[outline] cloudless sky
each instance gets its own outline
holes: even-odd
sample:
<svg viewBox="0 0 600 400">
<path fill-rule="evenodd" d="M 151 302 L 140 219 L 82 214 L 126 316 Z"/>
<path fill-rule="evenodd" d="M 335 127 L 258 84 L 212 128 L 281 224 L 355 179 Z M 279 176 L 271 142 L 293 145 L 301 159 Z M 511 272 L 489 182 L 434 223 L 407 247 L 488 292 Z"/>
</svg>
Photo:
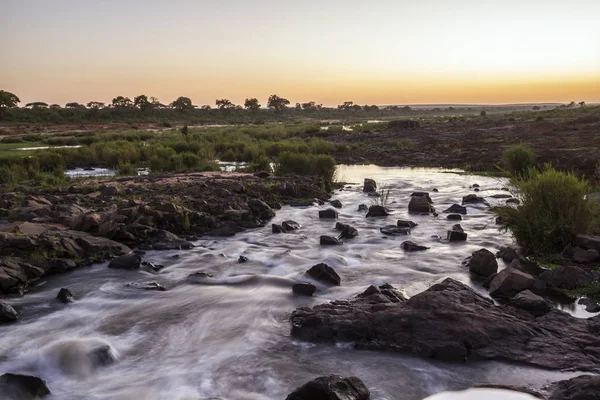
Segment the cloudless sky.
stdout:
<svg viewBox="0 0 600 400">
<path fill-rule="evenodd" d="M 182 95 L 192 98 L 194 104 L 212 104 L 216 98 L 228 98 L 238 104 L 248 97 L 256 97 L 264 103 L 273 92 L 289 99 L 293 103 L 313 100 L 332 106 L 350 100 L 363 104 L 568 102 L 574 101 L 600 102 L 600 0 L 378 0 L 211 0 L 0 0 L 0 88 L 16 93 L 23 102 L 40 101 L 51 103 L 109 101 L 118 94 L 131 97 L 140 94 L 155 96 L 165 104 Z"/>
</svg>

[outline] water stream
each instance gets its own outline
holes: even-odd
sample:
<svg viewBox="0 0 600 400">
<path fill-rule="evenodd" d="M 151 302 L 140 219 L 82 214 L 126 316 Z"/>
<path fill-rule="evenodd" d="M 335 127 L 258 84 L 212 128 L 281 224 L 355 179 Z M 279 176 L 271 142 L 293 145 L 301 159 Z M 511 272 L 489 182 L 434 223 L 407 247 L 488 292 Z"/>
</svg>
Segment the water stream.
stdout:
<svg viewBox="0 0 600 400">
<path fill-rule="evenodd" d="M 294 308 L 353 296 L 372 284 L 390 283 L 412 296 L 449 276 L 464 281 L 486 296 L 486 291 L 471 281 L 460 261 L 483 246 L 492 251 L 513 242 L 509 234 L 498 232 L 493 216 L 485 207 L 471 206 L 461 224 L 469 236 L 467 243 L 449 243 L 439 240 L 453 224 L 440 212 L 474 190 L 469 187 L 475 183 L 481 185 L 480 197 L 502 193 L 503 180 L 439 172 L 435 170 L 341 166 L 338 177 L 350 185 L 333 196 L 344 204 L 338 220 L 356 226 L 360 235 L 341 246 L 319 247 L 319 234 L 336 234 L 332 220 L 318 220 L 318 210 L 329 206 L 302 208 L 283 207 L 272 222 L 277 223 L 291 219 L 303 225 L 297 233 L 272 235 L 270 226 L 242 233 L 230 238 L 207 238 L 196 242 L 197 247 L 189 251 L 147 252 L 146 259 L 166 267 L 159 272 L 109 270 L 104 263 L 47 279 L 25 296 L 9 302 L 21 312 L 22 318 L 17 324 L 0 326 L 0 372 L 25 372 L 44 377 L 52 391 L 51 400 L 100 399 L 122 400 L 145 399 L 283 399 L 295 388 L 316 377 L 329 374 L 356 375 L 371 389 L 373 399 L 419 400 L 446 390 L 456 390 L 482 383 L 541 386 L 573 375 L 493 362 L 446 364 L 399 354 L 354 350 L 348 345 L 315 345 L 291 339 L 289 317 Z M 318 262 L 325 262 L 335 268 L 343 279 L 340 287 L 328 287 L 320 284 L 313 298 L 294 296 L 290 288 L 294 281 L 309 281 L 304 272 Z M 371 199 L 362 192 L 362 180 L 368 176 L 389 187 L 392 217 L 367 219 L 357 209 L 360 203 L 370 204 Z M 432 247 L 427 252 L 405 253 L 398 247 L 407 237 L 383 237 L 378 228 L 406 217 L 420 224 L 413 230 L 411 240 Z M 416 190 L 429 190 L 440 217 L 407 215 L 409 195 Z M 85 353 L 101 344 L 109 344 L 120 360 L 115 364 L 94 370 Z M 125 286 L 130 282 L 157 281 L 170 290 L 164 292 L 147 291 Z M 68 287 L 78 300 L 65 306 L 54 299 L 60 287 Z M 201 270 L 215 278 L 191 280 L 188 275 Z M 579 317 L 590 316 L 575 305 L 571 311 Z M 250 261 L 239 265 L 238 256 L 245 255 Z M 487 198 L 493 204 L 503 200 Z"/>
</svg>

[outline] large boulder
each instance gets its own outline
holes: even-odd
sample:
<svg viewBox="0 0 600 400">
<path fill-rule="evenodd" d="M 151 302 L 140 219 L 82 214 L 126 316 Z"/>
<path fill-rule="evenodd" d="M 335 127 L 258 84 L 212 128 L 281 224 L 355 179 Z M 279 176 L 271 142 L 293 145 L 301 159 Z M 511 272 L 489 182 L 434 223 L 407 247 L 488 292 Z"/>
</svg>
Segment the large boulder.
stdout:
<svg viewBox="0 0 600 400">
<path fill-rule="evenodd" d="M 492 300 L 480 295 L 467 286 L 452 279 L 448 278 L 405 301 L 393 302 L 387 300 L 375 301 L 376 297 L 369 296 L 370 301 L 362 297 L 318 305 L 313 308 L 301 307 L 293 312 L 291 319 L 293 337 L 310 342 L 339 343 L 354 343 L 357 348 L 407 353 L 442 360 L 460 362 L 471 360 L 498 360 L 550 369 L 574 369 L 599 372 L 600 368 L 600 316 L 584 319 L 576 318 L 565 312 L 555 309 L 537 318 L 512 307 L 496 306 Z"/>
<path fill-rule="evenodd" d="M 50 394 L 50 391 L 47 386 L 45 381 L 35 376 L 26 375 L 20 374 L 6 373 L 0 376 L 0 392 L 2 400 L 36 400 L 44 397 Z"/>
<path fill-rule="evenodd" d="M 447 240 L 451 242 L 455 242 L 466 241 L 468 236 L 466 232 L 464 232 L 464 231 L 460 224 L 454 224 L 451 230 L 447 231 Z"/>
<path fill-rule="evenodd" d="M 551 387 L 551 395 L 548 400 L 596 400 L 600 399 L 600 376 L 592 375 L 582 375 L 570 379 L 554 383 Z"/>
<path fill-rule="evenodd" d="M 286 400 L 370 400 L 370 392 L 361 380 L 356 377 L 344 377 L 336 375 L 330 375 L 317 378 L 296 389 L 286 397 Z"/>
<path fill-rule="evenodd" d="M 0 323 L 4 323 L 17 321 L 19 318 L 19 313 L 10 305 L 6 303 L 2 302 L 0 302 Z"/>
<path fill-rule="evenodd" d="M 435 212 L 434 208 L 425 196 L 412 196 L 408 206 L 408 211 L 412 213 L 420 213 L 427 214 Z"/>
<path fill-rule="evenodd" d="M 372 192 L 376 192 L 377 188 L 377 185 L 374 179 L 365 178 L 364 181 L 363 192 L 367 192 L 368 193 Z"/>
<path fill-rule="evenodd" d="M 590 283 L 595 279 L 592 273 L 580 267 L 576 266 L 566 265 L 542 273 L 539 277 L 543 282 L 544 280 L 549 288 L 560 289 L 574 289 L 581 286 L 584 286 Z"/>
<path fill-rule="evenodd" d="M 462 205 L 469 204 L 482 204 L 489 205 L 485 199 L 474 194 L 470 194 L 462 197 Z"/>
<path fill-rule="evenodd" d="M 319 212 L 319 218 L 322 219 L 337 219 L 338 215 L 338 213 L 336 210 L 329 208 L 331 209 L 321 210 Z"/>
<path fill-rule="evenodd" d="M 372 217 L 383 217 L 389 215 L 388 211 L 387 210 L 384 206 L 378 205 L 374 205 L 370 206 L 367 214 L 366 215 L 367 218 Z"/>
<path fill-rule="evenodd" d="M 584 249 L 593 249 L 600 252 L 600 235 L 595 236 L 591 235 L 585 235 L 581 234 L 576 236 L 576 246 L 580 247 Z"/>
<path fill-rule="evenodd" d="M 141 257 L 137 254 L 133 253 L 114 258 L 108 265 L 109 268 L 119 269 L 134 270 L 139 269 L 142 261 Z"/>
<path fill-rule="evenodd" d="M 467 213 L 467 208 L 463 206 L 456 204 L 454 204 L 448 208 L 445 211 L 444 209 L 444 213 L 459 214 L 466 215 Z"/>
<path fill-rule="evenodd" d="M 535 279 L 530 275 L 514 268 L 509 267 L 501 271 L 490 283 L 490 295 L 495 297 L 508 298 L 512 297 L 524 290 L 531 289 L 534 285 Z"/>
<path fill-rule="evenodd" d="M 249 199 L 248 202 L 248 206 L 253 215 L 263 221 L 267 221 L 275 216 L 275 211 L 264 202 L 258 199 Z"/>
<path fill-rule="evenodd" d="M 340 285 L 341 281 L 341 278 L 333 268 L 324 263 L 319 263 L 319 264 L 312 266 L 307 272 L 308 275 L 317 280 L 321 281 L 335 285 Z"/>
<path fill-rule="evenodd" d="M 545 314 L 551 310 L 552 308 L 551 304 L 542 297 L 537 295 L 533 293 L 529 290 L 526 290 L 519 293 L 511 299 L 510 298 L 509 304 L 514 307 L 525 310 L 529 312 L 535 316 L 540 316 Z"/>
<path fill-rule="evenodd" d="M 578 247 L 574 249 L 573 258 L 576 262 L 584 264 L 591 263 L 600 260 L 600 254 L 597 250 L 593 249 L 588 249 L 586 250 Z"/>
<path fill-rule="evenodd" d="M 470 272 L 479 275 L 483 277 L 488 277 L 498 271 L 498 264 L 495 257 L 493 253 L 488 250 L 483 248 L 477 251 L 473 252 L 471 257 L 465 260 L 465 265 L 469 268 Z"/>
</svg>

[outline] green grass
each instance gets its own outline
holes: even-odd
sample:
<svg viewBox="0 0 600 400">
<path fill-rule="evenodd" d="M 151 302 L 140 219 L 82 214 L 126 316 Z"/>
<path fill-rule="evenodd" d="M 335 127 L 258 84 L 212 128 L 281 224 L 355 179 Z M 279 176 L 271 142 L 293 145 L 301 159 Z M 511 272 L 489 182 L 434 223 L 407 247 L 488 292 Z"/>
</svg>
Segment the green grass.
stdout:
<svg viewBox="0 0 600 400">
<path fill-rule="evenodd" d="M 572 297 L 587 297 L 597 302 L 600 302 L 600 280 L 596 280 L 588 285 L 571 290 L 565 292 Z"/>
<path fill-rule="evenodd" d="M 332 182 L 335 177 L 336 163 L 334 158 L 328 155 L 320 154 L 306 154 L 286 152 L 280 155 L 277 160 L 275 168 L 275 173 L 279 175 L 293 174 L 304 175 L 312 175 L 321 177 L 325 182 Z"/>
</svg>

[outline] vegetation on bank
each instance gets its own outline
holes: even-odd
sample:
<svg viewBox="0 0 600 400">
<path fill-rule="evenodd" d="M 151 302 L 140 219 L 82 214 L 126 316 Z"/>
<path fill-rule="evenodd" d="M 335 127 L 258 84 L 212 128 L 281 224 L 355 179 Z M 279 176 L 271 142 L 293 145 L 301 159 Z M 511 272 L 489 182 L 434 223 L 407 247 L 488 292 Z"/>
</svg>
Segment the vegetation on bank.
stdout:
<svg viewBox="0 0 600 400">
<path fill-rule="evenodd" d="M 508 148 L 503 152 L 502 161 L 503 166 L 513 175 L 517 176 L 527 172 L 532 167 L 536 164 L 536 160 L 535 155 L 532 149 L 525 145 L 519 144 L 520 145 L 515 145 Z"/>
</svg>

